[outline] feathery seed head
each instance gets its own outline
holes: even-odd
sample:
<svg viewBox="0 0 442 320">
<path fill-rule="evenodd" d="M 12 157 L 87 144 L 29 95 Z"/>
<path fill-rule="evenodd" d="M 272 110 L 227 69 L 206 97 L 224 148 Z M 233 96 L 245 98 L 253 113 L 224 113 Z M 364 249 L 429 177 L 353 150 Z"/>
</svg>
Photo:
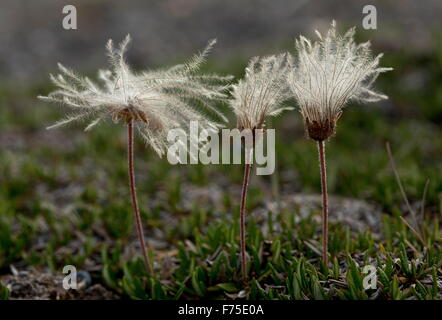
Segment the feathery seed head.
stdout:
<svg viewBox="0 0 442 320">
<path fill-rule="evenodd" d="M 60 74 L 56 76 L 51 75 L 51 79 L 58 89 L 47 96 L 38 98 L 62 104 L 70 108 L 72 112 L 66 119 L 58 122 L 49 128 L 61 126 L 77 120 L 94 119 L 84 130 L 89 130 L 103 120 L 109 117 L 115 122 L 121 122 L 125 124 L 133 122 L 138 132 L 151 147 L 162 157 L 168 147 L 167 136 L 169 130 L 176 128 L 189 129 L 190 121 L 198 121 L 201 127 L 214 130 L 221 126 L 220 122 L 225 121 L 224 115 L 214 108 L 213 104 L 217 101 L 223 102 L 227 97 L 225 92 L 228 88 L 227 82 L 232 78 L 212 74 L 208 75 L 200 75 L 196 73 L 216 41 L 212 39 L 203 52 L 194 56 L 189 62 L 163 70 L 148 71 L 137 74 L 133 72 L 126 62 L 124 56 L 130 39 L 129 34 L 116 49 L 111 39 L 107 42 L 106 48 L 110 63 L 110 70 L 100 70 L 97 75 L 101 83 L 96 83 L 87 78 L 79 75 L 59 64 Z"/>
<path fill-rule="evenodd" d="M 290 96 L 285 75 L 287 71 L 288 64 L 286 54 L 281 54 L 264 57 L 255 57 L 251 59 L 245 70 L 245 76 L 237 84 L 232 86 L 232 97 L 230 104 L 237 118 L 237 125 L 240 130 L 245 129 L 262 129 L 268 117 L 277 115 L 283 111 L 291 108 L 280 105 Z"/>
<path fill-rule="evenodd" d="M 382 54 L 373 57 L 370 48 L 370 42 L 356 44 L 354 40 L 355 28 L 351 28 L 343 35 L 339 35 L 336 30 L 336 24 L 334 20 L 327 34 L 323 35 L 317 31 L 318 41 L 312 42 L 302 36 L 296 40 L 296 46 L 297 52 L 294 59 L 290 60 L 291 67 L 287 79 L 290 87 L 297 102 L 305 123 L 307 135 L 314 140 L 323 141 L 335 134 L 336 124 L 345 106 L 351 100 L 358 101 L 373 102 L 389 98 L 382 94 L 374 91 L 371 87 L 380 73 L 388 71 L 393 69 L 378 67 Z"/>
</svg>

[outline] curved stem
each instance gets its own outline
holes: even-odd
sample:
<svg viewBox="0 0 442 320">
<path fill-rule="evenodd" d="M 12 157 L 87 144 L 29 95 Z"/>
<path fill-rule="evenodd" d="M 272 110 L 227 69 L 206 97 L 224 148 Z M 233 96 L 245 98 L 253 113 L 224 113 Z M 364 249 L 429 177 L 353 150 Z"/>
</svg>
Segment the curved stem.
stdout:
<svg viewBox="0 0 442 320">
<path fill-rule="evenodd" d="M 152 274 L 152 268 L 148 260 L 143 230 L 140 212 L 137 199 L 136 190 L 134 171 L 134 167 L 133 136 L 134 129 L 133 128 L 133 121 L 130 121 L 127 126 L 128 130 L 128 166 L 129 177 L 131 197 L 132 199 L 134 217 L 136 222 L 137 232 L 143 256 L 144 261 L 148 274 Z"/>
<path fill-rule="evenodd" d="M 322 199 L 323 219 L 322 229 L 323 245 L 322 260 L 324 265 L 327 266 L 328 246 L 328 200 L 327 187 L 326 170 L 325 149 L 325 145 L 324 141 L 317 141 L 318 146 L 319 158 L 321 177 Z"/>
<path fill-rule="evenodd" d="M 245 208 L 247 192 L 249 181 L 251 165 L 248 160 L 249 156 L 246 148 L 245 167 L 243 181 L 241 197 L 240 214 L 240 241 L 241 259 L 241 263 L 242 279 L 245 283 L 247 278 L 246 275 L 246 229 L 245 222 L 246 216 Z"/>
</svg>

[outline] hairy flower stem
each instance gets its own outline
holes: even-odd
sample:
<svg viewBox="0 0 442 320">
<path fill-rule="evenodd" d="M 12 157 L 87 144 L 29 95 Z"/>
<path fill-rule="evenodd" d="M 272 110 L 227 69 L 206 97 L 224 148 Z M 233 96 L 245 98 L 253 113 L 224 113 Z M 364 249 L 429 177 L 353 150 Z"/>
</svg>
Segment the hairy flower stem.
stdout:
<svg viewBox="0 0 442 320">
<path fill-rule="evenodd" d="M 128 133 L 128 167 L 130 187 L 133 209 L 134 217 L 136 222 L 137 232 L 147 272 L 149 275 L 152 274 L 152 268 L 149 262 L 146 249 L 142 224 L 137 198 L 134 171 L 134 159 L 133 144 L 134 146 L 133 137 L 134 130 L 133 127 L 133 122 L 132 120 L 127 123 Z"/>
<path fill-rule="evenodd" d="M 323 244 L 322 259 L 324 266 L 327 266 L 328 246 L 328 201 L 327 186 L 326 171 L 325 148 L 325 144 L 324 140 L 320 140 L 322 141 L 317 141 L 318 147 L 319 158 L 321 177 L 322 199 L 323 219 L 322 230 Z"/>
<path fill-rule="evenodd" d="M 246 219 L 245 214 L 246 216 L 245 208 L 247 192 L 249 182 L 251 165 L 248 160 L 248 153 L 246 150 L 246 157 L 242 189 L 241 197 L 240 214 L 240 241 L 241 259 L 241 263 L 242 279 L 245 283 L 247 279 L 246 274 L 246 225 L 245 221 Z"/>
</svg>

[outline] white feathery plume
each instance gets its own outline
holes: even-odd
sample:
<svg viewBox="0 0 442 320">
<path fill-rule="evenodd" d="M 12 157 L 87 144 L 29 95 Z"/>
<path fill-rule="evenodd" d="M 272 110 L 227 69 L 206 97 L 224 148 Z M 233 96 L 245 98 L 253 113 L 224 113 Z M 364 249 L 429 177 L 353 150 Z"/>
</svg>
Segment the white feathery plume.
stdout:
<svg viewBox="0 0 442 320">
<path fill-rule="evenodd" d="M 369 102 L 373 102 L 388 98 L 386 96 L 373 90 L 372 85 L 380 73 L 392 70 L 391 68 L 378 67 L 382 54 L 373 57 L 370 47 L 370 42 L 356 44 L 354 40 L 355 28 L 351 28 L 343 35 L 338 34 L 336 30 L 336 22 L 333 21 L 327 33 L 323 35 L 317 31 L 318 40 L 313 42 L 302 36 L 296 40 L 296 51 L 295 59 L 291 61 L 291 69 L 288 75 L 288 82 L 299 107 L 301 113 L 306 124 L 308 136 L 315 140 L 324 140 L 333 135 L 335 131 L 336 122 L 339 118 L 344 107 L 350 100 Z"/>
<path fill-rule="evenodd" d="M 251 130 L 263 128 L 266 119 L 271 116 L 275 116 L 283 111 L 291 108 L 281 105 L 289 96 L 290 92 L 286 80 L 286 74 L 288 65 L 287 54 L 281 54 L 264 57 L 255 57 L 251 59 L 245 70 L 245 76 L 237 84 L 232 85 L 230 105 L 234 112 L 237 118 L 237 124 L 239 129 L 249 129 Z"/>
<path fill-rule="evenodd" d="M 111 39 L 107 43 L 106 48 L 110 64 L 110 70 L 99 70 L 98 75 L 100 83 L 96 83 L 86 77 L 79 76 L 59 63 L 60 74 L 56 76 L 51 75 L 51 79 L 58 89 L 45 97 L 40 96 L 41 99 L 63 104 L 70 108 L 72 112 L 68 117 L 49 127 L 53 128 L 65 125 L 73 121 L 89 119 L 90 123 L 85 130 L 90 130 L 102 120 L 110 117 L 116 122 L 122 121 L 126 123 L 132 121 L 138 132 L 153 149 L 161 156 L 165 153 L 168 146 L 167 135 L 170 129 L 179 128 L 187 131 L 191 120 L 198 121 L 200 127 L 210 130 L 216 130 L 226 118 L 213 106 L 216 102 L 223 101 L 226 97 L 227 82 L 233 77 L 210 74 L 195 74 L 217 40 L 211 40 L 203 52 L 194 56 L 189 62 L 168 69 L 148 71 L 137 74 L 133 72 L 126 62 L 124 56 L 130 40 L 129 34 L 116 49 Z"/>
</svg>

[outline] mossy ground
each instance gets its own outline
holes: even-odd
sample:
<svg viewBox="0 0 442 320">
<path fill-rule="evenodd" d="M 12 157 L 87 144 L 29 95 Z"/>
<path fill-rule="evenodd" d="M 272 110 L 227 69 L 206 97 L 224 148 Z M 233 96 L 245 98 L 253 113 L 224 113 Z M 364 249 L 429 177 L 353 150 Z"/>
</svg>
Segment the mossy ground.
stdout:
<svg viewBox="0 0 442 320">
<path fill-rule="evenodd" d="M 64 265 L 71 264 L 90 273 L 94 283 L 100 283 L 123 297 L 142 299 L 196 299 L 200 298 L 299 299 L 440 299 L 442 294 L 441 243 L 442 191 L 442 91 L 440 84 L 442 73 L 442 47 L 431 55 L 409 56 L 401 52 L 387 54 L 383 64 L 396 70 L 381 76 L 378 87 L 390 96 L 390 100 L 380 105 L 350 105 L 339 121 L 336 136 L 326 144 L 329 191 L 336 198 L 350 199 L 350 209 L 346 208 L 345 214 L 352 221 L 352 198 L 367 204 L 366 216 L 375 216 L 375 223 L 356 227 L 352 222 L 339 220 L 339 205 L 331 211 L 333 218 L 330 227 L 330 267 L 320 265 L 320 207 L 303 205 L 302 195 L 317 195 L 321 188 L 315 143 L 304 138 L 302 123 L 296 112 L 286 113 L 270 125 L 277 129 L 278 188 L 282 202 L 294 196 L 301 196 L 297 205 L 285 204 L 280 211 L 270 204 L 275 201 L 275 181 L 270 177 L 252 177 L 248 201 L 247 250 L 250 256 L 248 284 L 244 286 L 240 281 L 238 253 L 239 241 L 238 210 L 242 171 L 241 165 L 173 166 L 160 159 L 139 140 L 136 145 L 136 167 L 139 197 L 151 259 L 155 262 L 155 275 L 145 275 L 135 235 L 127 179 L 125 129 L 111 123 L 102 125 L 87 133 L 76 126 L 50 131 L 43 129 L 60 117 L 63 111 L 36 101 L 35 95 L 49 91 L 49 84 L 36 85 L 25 90 L 1 87 L 0 133 L 0 276 L 9 273 L 9 266 L 60 275 Z M 389 163 L 385 147 L 387 140 L 391 145 L 401 178 L 412 206 L 418 213 L 417 235 L 403 220 L 413 223 L 401 196 Z M 377 289 L 363 290 L 363 267 L 368 263 L 377 267 Z M 243 64 L 238 63 L 238 67 L 213 65 L 208 69 L 240 74 Z M 424 208 L 421 212 L 423 193 L 429 179 Z M 422 76 L 424 84 L 411 78 Z M 0 291 L 6 297 L 4 286 Z"/>
</svg>

